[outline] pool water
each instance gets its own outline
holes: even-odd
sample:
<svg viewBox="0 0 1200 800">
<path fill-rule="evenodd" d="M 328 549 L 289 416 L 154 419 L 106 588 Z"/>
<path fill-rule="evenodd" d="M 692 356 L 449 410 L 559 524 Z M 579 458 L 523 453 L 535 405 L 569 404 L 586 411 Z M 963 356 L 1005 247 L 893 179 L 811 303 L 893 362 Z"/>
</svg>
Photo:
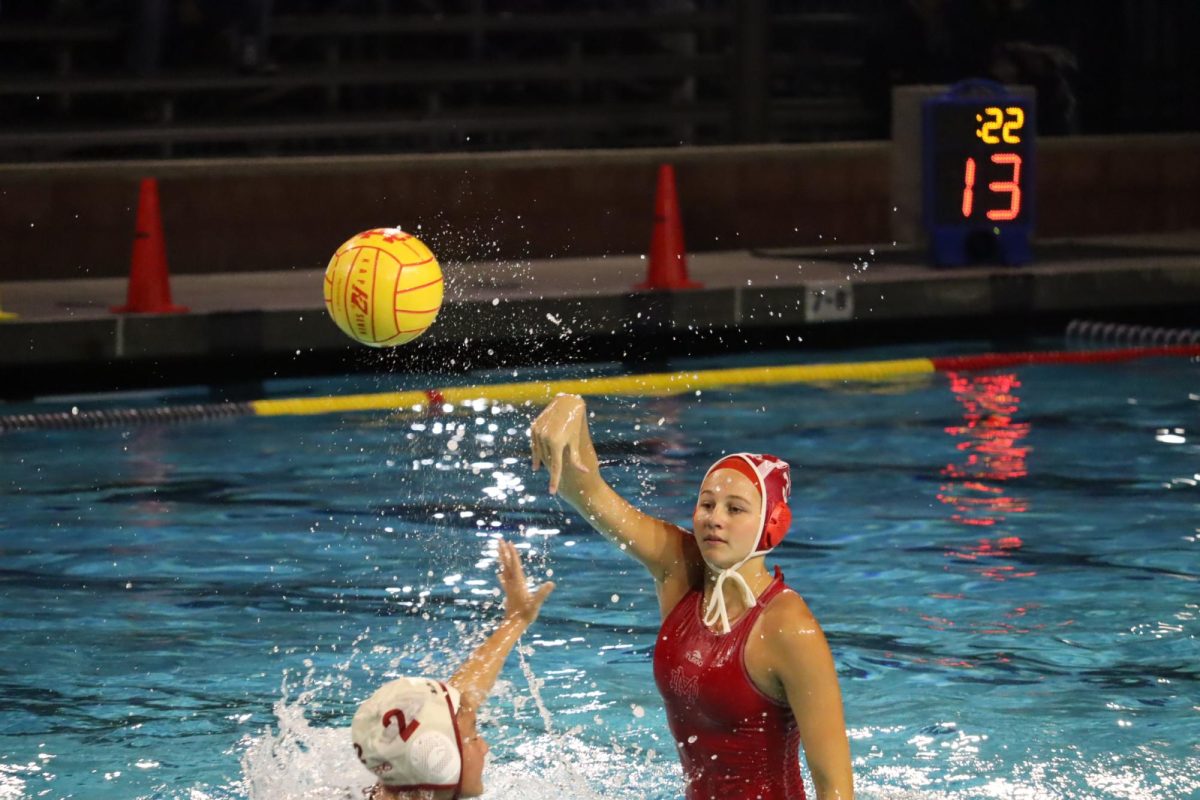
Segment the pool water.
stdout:
<svg viewBox="0 0 1200 800">
<path fill-rule="evenodd" d="M 378 414 L 230 420 L 162 426 L 6 434 L 0 438 L 0 632 L 0 798 L 358 798 L 369 780 L 354 761 L 344 729 L 357 703 L 391 675 L 448 675 L 496 617 L 494 536 L 520 541 L 533 578 L 552 576 L 559 586 L 506 669 L 482 721 L 493 750 L 487 776 L 489 798 L 677 798 L 681 776 L 650 670 L 658 612 L 650 579 L 545 491 L 545 476 L 529 473 L 526 427 L 537 409 L 479 404 L 431 417 Z M 664 517 L 686 525 L 702 471 L 724 451 L 771 451 L 793 462 L 795 527 L 771 558 L 818 614 L 839 665 L 859 798 L 1188 798 L 1200 795 L 1200 367 L 1185 358 L 1098 366 L 1040 366 L 867 385 L 753 387 L 663 399 L 591 398 L 593 432 L 609 480 L 625 497 Z M 348 381 L 310 387 L 321 394 L 343 391 Z M 891 357 L 896 352 L 866 351 L 841 360 Z"/>
</svg>

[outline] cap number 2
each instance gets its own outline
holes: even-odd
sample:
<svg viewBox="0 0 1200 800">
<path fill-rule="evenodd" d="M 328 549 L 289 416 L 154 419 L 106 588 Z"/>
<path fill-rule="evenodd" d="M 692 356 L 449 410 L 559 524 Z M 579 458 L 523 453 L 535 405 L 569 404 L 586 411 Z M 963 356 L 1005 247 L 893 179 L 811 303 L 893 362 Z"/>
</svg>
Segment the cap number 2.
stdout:
<svg viewBox="0 0 1200 800">
<path fill-rule="evenodd" d="M 385 728 L 389 727 L 392 721 L 398 718 L 399 735 L 403 741 L 407 742 L 411 737 L 419 726 L 421 722 L 415 718 L 412 722 L 407 722 L 405 715 L 400 709 L 390 709 L 382 718 L 382 724 Z"/>
</svg>

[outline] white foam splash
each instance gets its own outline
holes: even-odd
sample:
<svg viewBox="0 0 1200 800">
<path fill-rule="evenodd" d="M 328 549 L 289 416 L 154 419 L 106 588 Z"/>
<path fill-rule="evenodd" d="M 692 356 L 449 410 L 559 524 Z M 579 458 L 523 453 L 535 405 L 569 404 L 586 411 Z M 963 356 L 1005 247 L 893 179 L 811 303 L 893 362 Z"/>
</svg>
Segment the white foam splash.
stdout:
<svg viewBox="0 0 1200 800">
<path fill-rule="evenodd" d="M 541 696 L 540 689 L 545 681 L 536 676 L 526 659 L 526 648 L 519 645 L 516 649 L 521 670 L 527 681 L 533 699 L 547 733 L 553 733 L 552 717 Z"/>
<path fill-rule="evenodd" d="M 520 795 L 524 800 L 648 800 L 669 794 L 668 787 L 679 786 L 678 767 L 661 763 L 642 763 L 636 754 L 591 744 L 573 735 L 536 734 L 524 741 L 503 759 L 490 762 L 485 773 L 485 800 L 498 800 Z M 313 727 L 304 716 L 304 702 L 280 700 L 274 706 L 278 731 L 268 729 L 247 741 L 242 760 L 243 775 L 236 789 L 251 800 L 361 800 L 363 789 L 370 785 L 373 777 L 357 762 L 349 745 L 349 729 Z"/>
<path fill-rule="evenodd" d="M 498 681 L 480 724 L 496 725 L 493 755 L 485 771 L 485 800 L 520 797 L 524 800 L 661 800 L 680 796 L 682 785 L 680 766 L 669 750 L 645 749 L 617 731 L 562 730 L 563 715 L 555 726 L 538 690 L 541 683 L 519 649 L 519 659 L 529 692 L 506 680 Z M 1043 800 L 1072 795 L 1084 783 L 1102 800 L 1156 800 L 1160 797 L 1193 797 L 1200 787 L 1200 758 L 1170 758 L 1143 746 L 1128 759 L 1071 757 L 1048 752 L 1045 758 L 1012 763 L 972 751 L 915 763 L 877 753 L 855 759 L 856 795 L 865 800 Z M 276 724 L 242 740 L 241 777 L 216 789 L 198 787 L 155 796 L 191 800 L 360 800 L 373 779 L 352 754 L 348 729 L 315 727 L 305 718 L 317 694 L 346 687 L 345 663 L 334 673 L 317 676 L 310 662 L 295 700 L 290 700 L 286 678 L 274 710 Z M 26 800 L 26 779 L 37 766 L 30 764 L 0 769 L 0 800 Z M 523 727 L 534 719 L 524 708 L 534 706 L 544 731 Z M 811 776 L 805 773 L 805 784 L 811 788 Z"/>
<path fill-rule="evenodd" d="M 273 705 L 279 731 L 264 730 L 260 736 L 251 739 L 242 757 L 242 788 L 250 800 L 362 800 L 362 789 L 371 785 L 374 779 L 356 759 L 350 746 L 349 730 L 345 728 L 323 728 L 311 726 L 305 717 L 303 700 L 290 705 L 286 700 L 279 700 Z"/>
</svg>

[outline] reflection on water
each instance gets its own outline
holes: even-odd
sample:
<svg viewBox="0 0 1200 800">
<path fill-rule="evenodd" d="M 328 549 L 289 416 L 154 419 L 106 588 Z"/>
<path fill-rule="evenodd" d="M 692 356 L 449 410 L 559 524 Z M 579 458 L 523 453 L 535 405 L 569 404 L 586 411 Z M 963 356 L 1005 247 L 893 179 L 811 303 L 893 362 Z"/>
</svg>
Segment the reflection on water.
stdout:
<svg viewBox="0 0 1200 800">
<path fill-rule="evenodd" d="M 972 534 L 969 539 L 956 539 L 943 551 L 951 569 L 965 567 L 967 571 L 988 581 L 1000 582 L 1037 576 L 1036 570 L 1018 564 L 1024 543 L 1011 517 L 1027 512 L 1030 504 L 1023 496 L 1013 493 L 1010 482 L 1026 477 L 1029 448 L 1022 443 L 1030 433 L 1031 423 L 1016 420 L 1022 400 L 1016 391 L 1022 387 L 1016 374 L 947 374 L 947 385 L 962 412 L 961 421 L 943 428 L 946 434 L 953 437 L 958 458 L 940 469 L 944 479 L 936 498 L 951 509 L 950 520 Z M 929 629 L 969 636 L 1023 634 L 1044 624 L 1031 624 L 1024 618 L 1040 605 L 1022 597 L 1002 612 L 1001 619 L 983 618 L 966 609 L 978 600 L 972 591 L 931 592 L 927 596 L 938 603 L 918 615 Z M 1009 653 L 988 651 L 983 659 L 959 655 L 935 657 L 927 663 L 958 670 L 975 670 L 983 665 L 1003 669 L 1012 661 Z M 989 531 L 993 536 L 977 539 L 975 531 Z"/>
<path fill-rule="evenodd" d="M 1018 446 L 1030 431 L 1029 423 L 1014 422 L 1021 401 L 1015 392 L 1021 385 L 1015 374 L 983 375 L 949 373 L 947 384 L 964 411 L 962 424 L 944 428 L 947 434 L 960 440 L 955 447 L 962 455 L 960 462 L 947 464 L 941 472 L 950 480 L 942 486 L 937 498 L 954 509 L 951 519 L 964 525 L 993 526 L 1003 521 L 1009 514 L 1026 512 L 1028 506 L 1023 498 L 1006 494 L 1005 482 L 1025 476 L 1028 447 Z"/>
<path fill-rule="evenodd" d="M 962 409 L 962 423 L 944 428 L 947 434 L 959 440 L 955 446 L 962 458 L 943 467 L 942 475 L 949 479 L 940 488 L 938 499 L 953 509 L 951 520 L 962 525 L 989 528 L 1002 524 L 1012 515 L 1026 512 L 1030 506 L 1025 498 L 1010 493 L 1007 482 L 1027 476 L 1026 458 L 1030 449 L 1020 444 L 1030 433 L 1030 423 L 1014 421 L 1021 404 L 1016 391 L 1022 385 L 1014 373 L 991 375 L 948 373 L 948 386 Z M 1034 570 L 1020 570 L 1012 564 L 1000 563 L 1022 547 L 1024 542 L 1017 535 L 1001 535 L 990 539 L 980 539 L 974 544 L 957 544 L 947 551 L 948 557 L 962 561 L 979 562 L 978 575 L 997 581 L 1036 576 Z"/>
</svg>

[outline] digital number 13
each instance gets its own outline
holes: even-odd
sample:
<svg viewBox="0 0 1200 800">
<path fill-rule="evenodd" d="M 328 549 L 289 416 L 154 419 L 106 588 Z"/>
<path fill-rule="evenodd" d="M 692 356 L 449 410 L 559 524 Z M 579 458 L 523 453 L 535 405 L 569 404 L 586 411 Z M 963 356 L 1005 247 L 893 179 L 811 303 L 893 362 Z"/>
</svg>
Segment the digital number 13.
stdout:
<svg viewBox="0 0 1200 800">
<path fill-rule="evenodd" d="M 1009 207 L 1005 209 L 993 209 L 986 212 L 986 218 L 995 221 L 1007 221 L 1015 219 L 1020 212 L 1021 204 L 1020 171 L 1022 160 L 1017 153 L 996 153 L 991 155 L 990 161 L 997 164 L 1008 164 L 1012 166 L 1012 176 L 1010 180 L 989 182 L 988 190 L 996 193 L 1007 192 L 1010 196 Z M 962 199 L 962 216 L 969 219 L 973 210 L 976 178 L 976 163 L 974 157 L 967 157 L 964 167 L 964 185 Z"/>
</svg>

